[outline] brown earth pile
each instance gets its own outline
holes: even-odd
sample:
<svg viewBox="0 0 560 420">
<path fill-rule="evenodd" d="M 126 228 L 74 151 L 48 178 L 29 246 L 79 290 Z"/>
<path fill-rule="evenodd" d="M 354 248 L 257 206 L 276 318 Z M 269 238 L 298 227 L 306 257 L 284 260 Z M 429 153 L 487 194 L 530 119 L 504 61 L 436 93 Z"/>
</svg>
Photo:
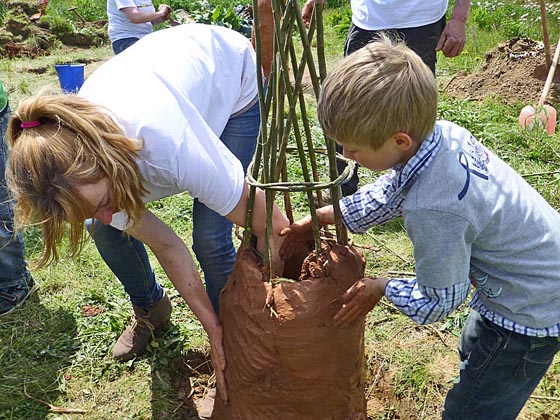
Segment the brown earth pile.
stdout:
<svg viewBox="0 0 560 420">
<path fill-rule="evenodd" d="M 323 243 L 322 252 L 318 262 L 314 253 L 310 254 L 303 263 L 299 281 L 280 279 L 276 282 L 263 281 L 262 264 L 249 250 L 240 250 L 231 276 L 220 297 L 220 318 L 224 328 L 224 340 L 227 362 L 226 376 L 230 401 L 226 405 L 217 397 L 213 418 L 219 420 L 366 420 L 364 341 L 364 321 L 347 328 L 334 327 L 332 318 L 341 306 L 340 296 L 357 280 L 363 277 L 365 266 L 364 256 L 352 247 Z"/>
<path fill-rule="evenodd" d="M 523 38 L 515 38 L 499 44 L 487 53 L 484 62 L 478 70 L 471 74 L 464 72 L 458 73 L 444 89 L 446 93 L 456 98 L 482 100 L 488 97 L 492 97 L 507 105 L 526 104 L 533 104 L 537 102 L 543 90 L 546 74 L 542 75 L 542 80 L 534 76 L 534 71 L 538 66 L 546 64 L 544 49 L 542 43 L 531 39 Z M 557 85 L 553 84 L 548 97 L 548 102 L 559 102 L 560 98 Z M 551 46 L 552 56 L 554 52 L 555 46 Z"/>
</svg>

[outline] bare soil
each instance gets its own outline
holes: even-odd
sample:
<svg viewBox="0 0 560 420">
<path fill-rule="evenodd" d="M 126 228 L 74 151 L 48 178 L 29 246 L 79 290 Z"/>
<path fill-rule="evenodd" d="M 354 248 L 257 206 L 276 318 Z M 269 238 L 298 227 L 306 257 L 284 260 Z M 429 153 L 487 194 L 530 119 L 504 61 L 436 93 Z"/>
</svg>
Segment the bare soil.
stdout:
<svg viewBox="0 0 560 420">
<path fill-rule="evenodd" d="M 489 97 L 508 105 L 536 103 L 540 98 L 545 82 L 546 74 L 541 74 L 542 80 L 534 76 L 534 71 L 539 66 L 546 66 L 544 49 L 541 42 L 525 38 L 515 38 L 499 44 L 487 53 L 484 62 L 479 69 L 471 74 L 460 72 L 444 87 L 444 91 L 451 96 L 461 99 L 483 100 Z M 560 102 L 560 92 L 557 84 L 553 84 L 549 94 L 547 103 Z M 555 46 L 550 48 L 554 52 Z"/>
</svg>

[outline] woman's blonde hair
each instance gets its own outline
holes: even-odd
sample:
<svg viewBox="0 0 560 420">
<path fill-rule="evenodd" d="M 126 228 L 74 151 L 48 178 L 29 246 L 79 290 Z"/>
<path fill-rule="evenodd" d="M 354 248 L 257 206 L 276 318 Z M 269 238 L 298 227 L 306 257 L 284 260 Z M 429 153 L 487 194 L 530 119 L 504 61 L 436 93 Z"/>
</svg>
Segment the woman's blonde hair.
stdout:
<svg viewBox="0 0 560 420">
<path fill-rule="evenodd" d="M 375 150 L 379 149 L 387 139 L 397 132 L 405 132 L 415 141 L 420 141 L 434 130 L 437 112 L 437 87 L 433 73 L 424 63 L 421 58 L 403 43 L 391 39 L 383 33 L 380 38 L 346 57 L 332 70 L 323 83 L 318 103 L 318 118 L 326 135 L 339 143 L 367 146 Z"/>
<path fill-rule="evenodd" d="M 58 261 L 57 246 L 61 243 L 69 224 L 69 249 L 72 256 L 78 255 L 82 249 L 85 237 L 85 220 L 84 205 L 77 193 L 76 187 L 99 181 L 102 177 L 107 177 L 115 191 L 118 208 L 126 212 L 132 224 L 138 221 L 144 208 L 142 197 L 145 193 L 136 160 L 141 146 L 140 142 L 126 137 L 123 131 L 107 111 L 75 95 L 55 95 L 43 93 L 36 96 L 23 100 L 12 115 L 8 125 L 7 138 L 11 147 L 7 168 L 7 181 L 15 200 L 15 225 L 17 229 L 23 229 L 35 222 L 41 227 L 45 248 L 38 262 L 39 267 Z"/>
</svg>

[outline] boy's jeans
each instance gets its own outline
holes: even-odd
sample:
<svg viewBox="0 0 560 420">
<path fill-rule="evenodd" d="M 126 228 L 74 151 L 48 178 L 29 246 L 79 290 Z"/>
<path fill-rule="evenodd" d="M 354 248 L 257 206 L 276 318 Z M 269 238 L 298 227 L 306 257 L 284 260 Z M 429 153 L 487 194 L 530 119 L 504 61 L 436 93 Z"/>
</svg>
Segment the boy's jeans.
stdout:
<svg viewBox="0 0 560 420">
<path fill-rule="evenodd" d="M 141 242 L 108 225 L 95 221 L 94 232 L 94 241 L 102 257 L 123 285 L 133 304 L 147 310 L 162 297 L 162 290 L 154 275 L 145 247 Z M 232 239 L 232 223 L 195 199 L 193 209 L 193 249 L 203 271 L 208 295 L 216 312 L 219 312 L 219 294 L 232 270 L 236 255 Z M 220 138 L 228 148 L 241 162 L 246 171 L 255 151 L 260 121 L 259 103 L 258 102 L 241 114 L 232 116 L 228 122 Z M 87 222 L 90 229 L 91 220 Z"/>
<path fill-rule="evenodd" d="M 560 346 L 558 337 L 530 337 L 509 331 L 480 316 L 476 311 L 471 311 L 461 336 L 459 344 L 459 353 L 461 361 L 459 382 L 449 392 L 445 400 L 443 420 L 511 420 L 515 419 L 529 397 L 545 374 Z"/>
<path fill-rule="evenodd" d="M 6 184 L 5 177 L 6 162 L 8 157 L 8 149 L 5 139 L 5 134 L 10 114 L 9 107 L 0 116 L 0 289 L 16 286 L 22 284 L 27 284 L 30 277 L 26 264 L 24 253 L 24 245 L 21 233 L 14 237 L 13 234 L 13 214 L 12 199 Z"/>
</svg>

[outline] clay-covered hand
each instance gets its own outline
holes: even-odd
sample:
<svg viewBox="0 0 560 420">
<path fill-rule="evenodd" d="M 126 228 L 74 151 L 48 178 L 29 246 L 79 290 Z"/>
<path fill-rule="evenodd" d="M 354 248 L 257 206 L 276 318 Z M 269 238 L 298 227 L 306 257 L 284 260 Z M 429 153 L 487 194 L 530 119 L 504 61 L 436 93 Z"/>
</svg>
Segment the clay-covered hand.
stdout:
<svg viewBox="0 0 560 420">
<path fill-rule="evenodd" d="M 325 2 L 327 0 L 308 0 L 304 5 L 302 9 L 302 17 L 307 28 L 308 27 L 309 27 L 311 20 L 315 2 L 321 2 L 324 8 Z"/>
<path fill-rule="evenodd" d="M 436 47 L 436 51 L 442 51 L 446 57 L 455 57 L 461 53 L 466 43 L 466 23 L 459 19 L 452 19 L 447 23 Z"/>
<path fill-rule="evenodd" d="M 219 394 L 227 404 L 228 399 L 227 386 L 225 376 L 226 360 L 223 342 L 223 330 L 221 325 L 214 328 L 212 332 L 208 334 L 210 343 L 210 354 L 216 377 L 216 383 Z"/>
<path fill-rule="evenodd" d="M 170 6 L 166 4 L 160 4 L 158 8 L 158 12 L 163 14 L 162 18 L 165 19 L 169 18 L 171 15 L 172 10 Z"/>
<path fill-rule="evenodd" d="M 335 325 L 341 326 L 350 324 L 361 319 L 366 316 L 369 311 L 375 307 L 384 294 L 385 287 L 389 279 L 385 278 L 371 278 L 367 277 L 355 282 L 342 296 L 343 303 L 342 307 L 333 318 Z"/>
<path fill-rule="evenodd" d="M 298 251 L 303 247 L 307 247 L 314 242 L 313 235 L 311 216 L 309 215 L 295 222 L 287 228 L 283 229 L 280 233 L 280 236 L 285 237 L 285 239 L 280 249 L 280 257 L 284 260 L 288 260 L 294 255 L 298 254 Z"/>
</svg>

